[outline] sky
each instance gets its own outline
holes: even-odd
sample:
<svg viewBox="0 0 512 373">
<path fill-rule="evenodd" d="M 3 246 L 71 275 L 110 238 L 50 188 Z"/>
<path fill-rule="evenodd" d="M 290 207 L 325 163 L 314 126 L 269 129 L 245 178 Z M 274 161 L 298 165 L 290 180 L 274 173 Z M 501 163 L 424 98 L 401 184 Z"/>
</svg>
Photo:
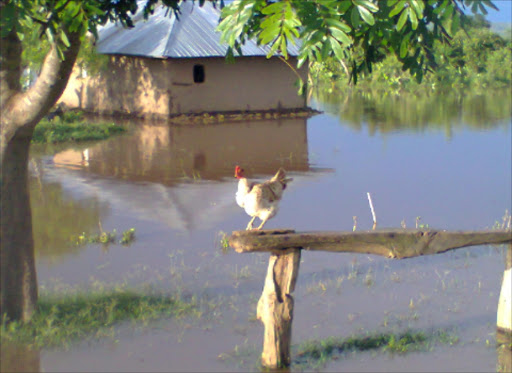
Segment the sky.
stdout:
<svg viewBox="0 0 512 373">
<path fill-rule="evenodd" d="M 503 22 L 512 23 L 512 0 L 493 0 L 493 3 L 499 8 L 499 12 L 489 8 L 489 13 L 486 17 L 488 21 L 493 22 Z"/>
</svg>

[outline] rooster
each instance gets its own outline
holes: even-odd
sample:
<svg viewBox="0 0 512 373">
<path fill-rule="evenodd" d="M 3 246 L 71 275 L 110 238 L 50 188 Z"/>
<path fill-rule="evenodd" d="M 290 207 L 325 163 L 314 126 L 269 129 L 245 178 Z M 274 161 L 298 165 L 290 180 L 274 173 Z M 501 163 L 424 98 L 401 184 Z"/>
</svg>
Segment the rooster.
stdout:
<svg viewBox="0 0 512 373">
<path fill-rule="evenodd" d="M 261 229 L 267 220 L 275 216 L 278 210 L 280 201 L 284 190 L 289 182 L 294 179 L 286 178 L 286 174 L 284 169 L 280 168 L 272 178 L 262 183 L 252 183 L 247 180 L 244 170 L 240 167 L 236 165 L 235 170 L 235 177 L 239 180 L 238 185 L 238 189 L 236 195 L 236 201 L 239 206 L 245 209 L 245 212 L 252 217 L 247 226 L 246 230 L 253 230 L 253 222 L 257 216 L 262 221 L 257 230 Z"/>
</svg>

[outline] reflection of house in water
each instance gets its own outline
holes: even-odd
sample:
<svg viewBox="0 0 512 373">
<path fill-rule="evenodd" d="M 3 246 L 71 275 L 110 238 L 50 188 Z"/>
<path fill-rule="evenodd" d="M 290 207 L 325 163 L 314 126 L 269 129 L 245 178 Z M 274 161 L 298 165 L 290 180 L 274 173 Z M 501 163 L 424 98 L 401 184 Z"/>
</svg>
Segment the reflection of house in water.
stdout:
<svg viewBox="0 0 512 373">
<path fill-rule="evenodd" d="M 69 150 L 56 154 L 53 161 L 59 166 L 85 169 L 95 174 L 138 181 L 148 181 L 169 184 L 188 178 L 207 180 L 219 180 L 225 177 L 232 177 L 235 164 L 241 164 L 252 174 L 271 175 L 281 166 L 290 171 L 307 171 L 309 167 L 308 159 L 306 118 L 275 120 L 205 126 L 181 127 L 170 127 L 166 125 L 138 124 L 133 135 L 115 137 L 107 141 L 98 143 L 82 152 Z"/>
<path fill-rule="evenodd" d="M 133 134 L 119 136 L 97 143 L 84 151 L 66 150 L 54 156 L 54 166 L 82 170 L 84 177 L 94 180 L 95 192 L 111 203 L 118 203 L 135 211 L 138 217 L 161 221 L 176 229 L 189 230 L 208 227 L 227 215 L 241 213 L 234 199 L 236 184 L 233 173 L 235 164 L 242 164 L 251 176 L 262 177 L 272 176 L 279 167 L 283 167 L 289 172 L 303 173 L 309 171 L 306 118 L 278 120 L 185 127 L 170 127 L 165 124 L 137 124 Z"/>
</svg>

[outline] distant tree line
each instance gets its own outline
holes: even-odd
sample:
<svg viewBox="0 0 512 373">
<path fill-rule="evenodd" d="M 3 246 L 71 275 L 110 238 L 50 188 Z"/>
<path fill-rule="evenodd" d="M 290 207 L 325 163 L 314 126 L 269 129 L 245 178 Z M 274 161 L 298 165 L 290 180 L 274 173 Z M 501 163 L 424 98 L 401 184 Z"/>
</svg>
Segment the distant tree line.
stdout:
<svg viewBox="0 0 512 373">
<path fill-rule="evenodd" d="M 449 43 L 434 43 L 433 53 L 436 64 L 420 83 L 412 77 L 409 71 L 404 71 L 398 58 L 393 54 L 381 55 L 381 62 L 374 64 L 372 73 L 361 74 L 358 83 L 354 88 L 358 90 L 381 89 L 397 93 L 402 91 L 431 90 L 437 91 L 450 90 L 477 90 L 508 88 L 512 83 L 512 49 L 511 32 L 503 32 L 499 34 L 492 31 L 490 23 L 481 15 L 464 17 L 464 27 L 455 33 Z M 339 82 L 342 89 L 346 89 L 350 79 L 341 63 L 335 58 L 331 58 L 321 63 L 312 64 L 311 75 L 314 85 L 325 83 L 336 86 Z"/>
</svg>

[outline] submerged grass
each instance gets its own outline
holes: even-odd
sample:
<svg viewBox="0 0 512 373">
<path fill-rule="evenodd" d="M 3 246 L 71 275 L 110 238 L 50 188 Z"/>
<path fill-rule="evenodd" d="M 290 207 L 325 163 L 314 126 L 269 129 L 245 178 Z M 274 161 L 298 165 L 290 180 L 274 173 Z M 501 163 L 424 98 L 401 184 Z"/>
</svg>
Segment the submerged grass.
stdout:
<svg viewBox="0 0 512 373">
<path fill-rule="evenodd" d="M 431 332 L 407 330 L 400 333 L 389 332 L 361 335 L 355 335 L 347 338 L 337 337 L 331 337 L 321 340 L 308 341 L 292 347 L 292 354 L 291 371 L 322 371 L 329 362 L 337 360 L 348 352 L 363 352 L 374 351 L 392 354 L 405 354 L 416 351 L 427 351 L 432 349 L 435 344 L 452 345 L 457 344 L 460 339 L 448 330 L 436 330 Z M 259 346 L 246 343 L 242 346 L 236 346 L 233 351 L 219 355 L 219 359 L 230 364 L 234 364 L 238 367 L 254 371 L 265 370 L 259 361 L 261 350 Z"/>
<path fill-rule="evenodd" d="M 426 333 L 422 331 L 411 331 L 409 330 L 399 334 L 389 333 L 382 333 L 363 336 L 352 336 L 348 338 L 332 337 L 318 341 L 309 341 L 302 344 L 297 347 L 292 363 L 295 369 L 304 370 L 319 370 L 324 367 L 329 361 L 336 360 L 345 352 L 354 351 L 358 351 L 362 352 L 372 350 L 379 350 L 394 354 L 403 354 L 414 351 L 427 350 L 435 343 L 449 344 L 451 345 L 458 342 L 458 338 L 443 330 L 430 333 Z"/>
<path fill-rule="evenodd" d="M 32 140 L 33 143 L 56 143 L 68 141 L 76 141 L 74 142 L 100 140 L 105 139 L 113 135 L 127 131 L 124 127 L 117 125 L 112 122 L 90 122 L 85 120 L 82 112 L 69 111 L 61 114 L 51 119 L 44 118 L 39 122 L 35 128 Z"/>
<path fill-rule="evenodd" d="M 146 323 L 151 320 L 163 317 L 188 315 L 194 313 L 195 305 L 167 295 L 159 294 L 141 294 L 128 290 L 113 290 L 107 292 L 95 293 L 77 292 L 63 296 L 42 296 L 38 303 L 38 307 L 31 321 L 27 323 L 13 322 L 8 323 L 3 319 L 0 330 L 1 334 L 1 342 L 20 343 L 36 347 L 67 346 L 74 341 L 96 337 L 114 336 L 114 325 L 128 321 Z"/>
</svg>

